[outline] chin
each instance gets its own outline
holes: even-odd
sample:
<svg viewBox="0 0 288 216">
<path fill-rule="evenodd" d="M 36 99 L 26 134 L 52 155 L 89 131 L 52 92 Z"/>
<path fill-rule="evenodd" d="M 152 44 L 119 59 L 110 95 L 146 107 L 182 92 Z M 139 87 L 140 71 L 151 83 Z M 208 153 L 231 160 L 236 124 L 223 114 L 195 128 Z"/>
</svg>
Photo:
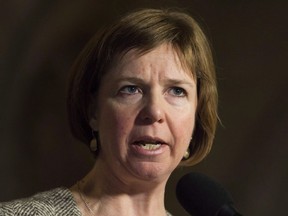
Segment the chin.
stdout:
<svg viewBox="0 0 288 216">
<path fill-rule="evenodd" d="M 142 163 L 134 164 L 131 170 L 137 178 L 148 181 L 151 183 L 151 181 L 156 181 L 158 182 L 167 181 L 173 170 L 171 170 L 167 167 L 163 166 L 163 164 L 152 162 L 140 162 Z"/>
</svg>

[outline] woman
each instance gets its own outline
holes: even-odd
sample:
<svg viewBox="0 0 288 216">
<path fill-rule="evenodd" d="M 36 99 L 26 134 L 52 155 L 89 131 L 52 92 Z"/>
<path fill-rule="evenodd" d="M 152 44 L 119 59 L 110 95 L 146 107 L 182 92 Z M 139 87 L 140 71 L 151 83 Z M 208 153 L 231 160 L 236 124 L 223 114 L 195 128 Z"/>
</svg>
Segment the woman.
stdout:
<svg viewBox="0 0 288 216">
<path fill-rule="evenodd" d="M 175 168 L 180 165 L 194 165 L 203 159 L 211 149 L 216 127 L 217 117 L 217 94 L 214 69 L 211 53 L 206 37 L 194 19 L 185 13 L 167 10 L 143 9 L 129 14 L 114 24 L 97 34 L 88 44 L 78 58 L 73 68 L 68 94 L 68 112 L 72 131 L 75 137 L 81 140 L 88 145 L 95 156 L 95 166 L 85 177 L 69 189 L 61 188 L 39 194 L 29 199 L 16 201 L 0 205 L 0 213 L 7 215 L 35 214 L 42 215 L 89 215 L 106 216 L 111 215 L 124 216 L 147 215 L 160 216 L 171 215 L 165 210 L 164 199 L 165 187 L 168 179 Z"/>
</svg>

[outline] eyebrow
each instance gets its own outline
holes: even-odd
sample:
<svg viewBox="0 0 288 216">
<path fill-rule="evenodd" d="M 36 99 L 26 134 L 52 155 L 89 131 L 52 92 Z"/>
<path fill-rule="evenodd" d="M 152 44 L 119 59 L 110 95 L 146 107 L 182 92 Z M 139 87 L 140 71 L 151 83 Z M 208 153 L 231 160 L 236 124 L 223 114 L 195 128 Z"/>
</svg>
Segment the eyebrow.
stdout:
<svg viewBox="0 0 288 216">
<path fill-rule="evenodd" d="M 172 85 L 186 84 L 192 86 L 192 87 L 196 85 L 196 83 L 194 79 L 193 81 L 195 82 L 188 81 L 184 79 L 167 79 L 167 83 L 171 84 Z"/>
<path fill-rule="evenodd" d="M 196 86 L 196 82 L 194 79 L 194 82 L 188 81 L 184 79 L 176 79 L 172 78 L 169 78 L 165 79 L 165 84 L 173 85 L 177 85 L 182 84 L 188 85 L 193 87 Z M 141 78 L 136 77 L 132 77 L 126 76 L 128 77 L 122 76 L 124 77 L 121 77 L 115 80 L 115 82 L 127 81 L 135 83 L 145 83 L 145 80 Z"/>
</svg>

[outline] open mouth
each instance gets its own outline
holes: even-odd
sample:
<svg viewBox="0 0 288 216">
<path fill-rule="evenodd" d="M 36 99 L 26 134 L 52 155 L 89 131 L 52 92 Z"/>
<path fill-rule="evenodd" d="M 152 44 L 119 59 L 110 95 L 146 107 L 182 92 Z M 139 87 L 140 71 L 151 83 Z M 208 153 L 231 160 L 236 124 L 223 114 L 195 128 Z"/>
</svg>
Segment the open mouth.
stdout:
<svg viewBox="0 0 288 216">
<path fill-rule="evenodd" d="M 162 146 L 160 145 L 166 144 L 163 141 L 159 140 L 138 140 L 140 141 L 135 141 L 133 144 L 138 146 L 142 148 L 142 149 L 149 150 L 155 150 L 160 148 Z"/>
<path fill-rule="evenodd" d="M 161 144 L 156 144 L 148 143 L 144 143 L 142 144 L 138 144 L 140 147 L 146 150 L 155 150 L 161 147 Z"/>
</svg>

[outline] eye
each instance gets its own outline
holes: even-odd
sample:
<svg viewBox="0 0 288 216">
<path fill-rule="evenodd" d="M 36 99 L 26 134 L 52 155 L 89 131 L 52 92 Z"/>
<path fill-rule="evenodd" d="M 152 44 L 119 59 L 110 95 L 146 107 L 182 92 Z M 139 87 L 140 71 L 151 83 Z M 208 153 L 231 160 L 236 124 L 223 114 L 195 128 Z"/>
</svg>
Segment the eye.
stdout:
<svg viewBox="0 0 288 216">
<path fill-rule="evenodd" d="M 130 86 L 125 86 L 120 89 L 120 93 L 125 94 L 129 94 L 129 95 L 141 93 L 141 89 L 140 91 L 139 87 L 132 85 L 128 85 Z"/>
<path fill-rule="evenodd" d="M 177 97 L 184 97 L 188 94 L 187 93 L 183 88 L 179 87 L 171 87 L 169 90 L 169 94 L 170 94 Z"/>
</svg>

